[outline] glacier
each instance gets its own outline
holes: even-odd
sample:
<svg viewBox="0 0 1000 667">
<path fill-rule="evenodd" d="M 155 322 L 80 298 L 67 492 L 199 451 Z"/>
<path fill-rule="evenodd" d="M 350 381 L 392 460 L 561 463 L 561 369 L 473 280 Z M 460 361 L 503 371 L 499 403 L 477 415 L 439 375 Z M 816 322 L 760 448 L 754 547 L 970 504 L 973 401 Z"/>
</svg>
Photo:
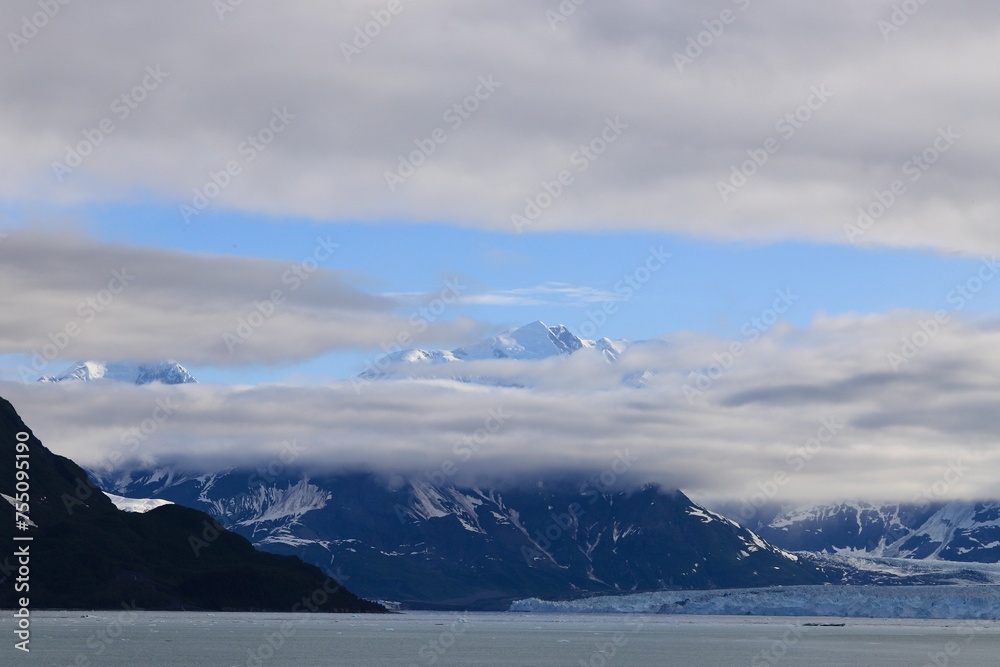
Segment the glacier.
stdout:
<svg viewBox="0 0 1000 667">
<path fill-rule="evenodd" d="M 598 596 L 575 600 L 549 601 L 533 598 L 515 601 L 509 609 L 513 612 L 594 613 L 630 613 L 709 615 L 799 616 L 871 618 L 1000 620 L 1000 585 L 968 586 L 843 586 L 821 585 L 742 589 L 728 589 L 689 591 L 666 591 L 615 596 Z"/>
</svg>

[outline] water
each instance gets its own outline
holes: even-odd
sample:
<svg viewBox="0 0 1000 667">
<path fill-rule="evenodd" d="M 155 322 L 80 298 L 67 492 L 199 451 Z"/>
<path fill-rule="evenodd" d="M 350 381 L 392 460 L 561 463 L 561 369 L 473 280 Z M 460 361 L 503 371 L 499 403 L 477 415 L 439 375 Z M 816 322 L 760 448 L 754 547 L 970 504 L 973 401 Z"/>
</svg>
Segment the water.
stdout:
<svg viewBox="0 0 1000 667">
<path fill-rule="evenodd" d="M 453 665 L 615 667 L 667 665 L 724 667 L 731 665 L 834 666 L 968 667 L 997 664 L 1000 653 L 1000 622 L 695 616 L 653 616 L 413 612 L 389 616 L 187 613 L 121 611 L 117 612 L 36 612 L 32 617 L 31 654 L 14 650 L 13 621 L 9 611 L 0 616 L 0 664 L 88 667 L 194 666 L 231 667 L 360 665 L 413 667 Z M 845 623 L 839 628 L 807 623 Z"/>
</svg>

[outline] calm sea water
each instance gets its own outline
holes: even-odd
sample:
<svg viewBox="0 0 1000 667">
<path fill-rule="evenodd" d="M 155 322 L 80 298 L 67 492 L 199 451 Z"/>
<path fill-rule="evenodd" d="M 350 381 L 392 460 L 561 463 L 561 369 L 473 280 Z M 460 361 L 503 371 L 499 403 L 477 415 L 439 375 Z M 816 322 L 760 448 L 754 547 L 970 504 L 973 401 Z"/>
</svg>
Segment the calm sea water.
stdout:
<svg viewBox="0 0 1000 667">
<path fill-rule="evenodd" d="M 393 666 L 456 665 L 614 667 L 666 665 L 719 667 L 732 665 L 845 666 L 971 667 L 1000 664 L 1000 622 L 792 618 L 648 616 L 413 612 L 388 616 L 179 613 L 122 611 L 118 612 L 38 612 L 32 616 L 31 654 L 14 650 L 13 620 L 7 611 L 0 619 L 0 664 L 89 667 L 193 666 Z M 845 623 L 837 627 L 813 624 Z"/>
</svg>

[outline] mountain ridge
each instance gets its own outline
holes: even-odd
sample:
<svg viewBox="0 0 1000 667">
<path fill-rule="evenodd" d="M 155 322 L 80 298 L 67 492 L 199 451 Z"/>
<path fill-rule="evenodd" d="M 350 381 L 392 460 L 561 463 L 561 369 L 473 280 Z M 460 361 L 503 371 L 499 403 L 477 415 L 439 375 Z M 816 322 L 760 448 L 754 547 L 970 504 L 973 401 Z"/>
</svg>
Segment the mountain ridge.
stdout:
<svg viewBox="0 0 1000 667">
<path fill-rule="evenodd" d="M 165 384 L 185 384 L 198 382 L 190 372 L 176 361 L 170 360 L 147 362 L 121 361 L 97 361 L 90 360 L 76 362 L 60 374 L 53 376 L 43 376 L 38 378 L 38 382 L 51 383 L 70 381 L 92 382 L 97 381 L 114 381 L 140 385 L 158 382 Z"/>
<path fill-rule="evenodd" d="M 976 563 L 1000 563 L 1000 501 L 942 501 L 896 504 L 875 504 L 859 501 L 777 508 L 748 522 L 755 530 L 772 542 L 792 551 L 807 551 L 826 554 L 856 554 L 874 557 Z"/>
</svg>

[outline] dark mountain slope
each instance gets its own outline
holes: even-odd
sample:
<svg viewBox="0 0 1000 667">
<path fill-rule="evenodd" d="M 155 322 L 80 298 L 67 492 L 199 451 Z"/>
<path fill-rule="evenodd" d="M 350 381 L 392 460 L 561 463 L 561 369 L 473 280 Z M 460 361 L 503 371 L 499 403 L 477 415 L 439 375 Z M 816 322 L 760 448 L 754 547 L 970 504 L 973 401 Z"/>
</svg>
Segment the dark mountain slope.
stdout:
<svg viewBox="0 0 1000 667">
<path fill-rule="evenodd" d="M 8 500 L 0 499 L 0 607 L 15 607 L 20 597 L 29 597 L 31 609 L 54 608 L 101 609 L 129 606 L 145 609 L 263 610 L 280 611 L 383 611 L 379 605 L 359 599 L 317 568 L 294 557 L 259 552 L 244 538 L 225 530 L 203 512 L 176 506 L 164 506 L 142 515 L 119 511 L 72 460 L 53 454 L 36 439 L 7 400 L 0 398 L 0 494 L 16 498 L 15 464 L 19 432 L 29 454 L 30 520 L 35 525 L 24 531 L 16 527 L 15 507 Z M 30 556 L 29 591 L 15 591 L 18 564 L 13 550 L 28 544 Z M 14 535 L 33 537 L 31 542 L 14 542 Z"/>
</svg>

